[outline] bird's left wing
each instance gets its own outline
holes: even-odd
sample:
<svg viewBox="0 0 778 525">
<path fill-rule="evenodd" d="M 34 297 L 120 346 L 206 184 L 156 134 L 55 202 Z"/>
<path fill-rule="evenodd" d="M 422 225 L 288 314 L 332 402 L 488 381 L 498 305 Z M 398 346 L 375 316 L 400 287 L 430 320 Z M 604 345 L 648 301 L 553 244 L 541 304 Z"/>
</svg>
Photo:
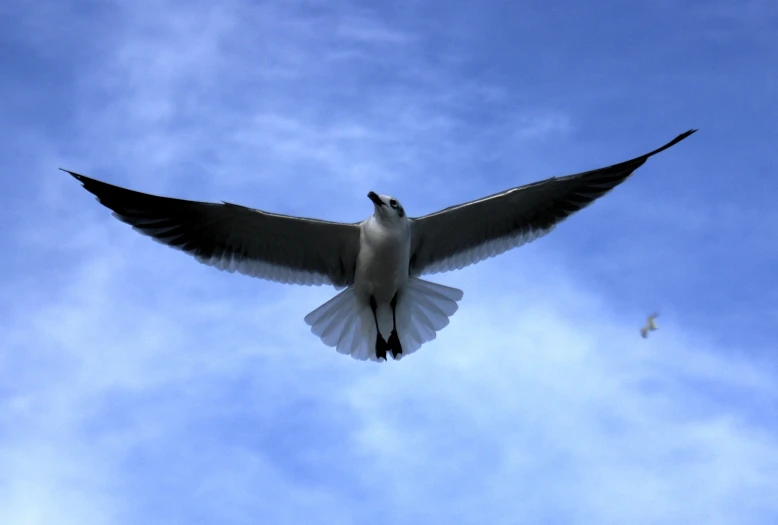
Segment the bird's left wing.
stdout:
<svg viewBox="0 0 778 525">
<path fill-rule="evenodd" d="M 63 169 L 73 176 L 120 220 L 131 225 L 137 231 L 171 247 L 179 249 L 193 256 L 200 262 L 224 270 L 284 283 L 305 284 L 332 284 L 339 287 L 352 284 L 359 247 L 360 231 L 359 225 L 323 221 L 275 214 L 228 203 L 207 203 L 156 196 L 130 190 L 92 179 Z"/>
<path fill-rule="evenodd" d="M 410 275 L 430 274 L 458 269 L 499 254 L 549 233 L 555 225 L 591 203 L 621 183 L 650 157 L 678 143 L 697 130 L 689 130 L 658 149 L 630 160 L 610 166 L 564 177 L 556 177 L 519 187 L 478 200 L 452 207 L 411 221 L 412 238 L 410 268 Z"/>
</svg>

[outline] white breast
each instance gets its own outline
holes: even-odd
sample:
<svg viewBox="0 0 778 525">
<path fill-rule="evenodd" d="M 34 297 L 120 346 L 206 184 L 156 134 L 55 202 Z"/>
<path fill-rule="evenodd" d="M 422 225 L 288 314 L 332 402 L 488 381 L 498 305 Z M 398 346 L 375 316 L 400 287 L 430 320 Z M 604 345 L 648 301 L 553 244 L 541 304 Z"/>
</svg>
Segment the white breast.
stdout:
<svg viewBox="0 0 778 525">
<path fill-rule="evenodd" d="M 373 216 L 361 225 L 360 251 L 357 260 L 354 285 L 356 291 L 367 301 L 372 294 L 379 303 L 389 302 L 398 290 L 405 286 L 408 278 L 408 273 L 410 253 L 410 229 L 406 220 L 402 223 L 387 225 L 379 223 Z"/>
</svg>

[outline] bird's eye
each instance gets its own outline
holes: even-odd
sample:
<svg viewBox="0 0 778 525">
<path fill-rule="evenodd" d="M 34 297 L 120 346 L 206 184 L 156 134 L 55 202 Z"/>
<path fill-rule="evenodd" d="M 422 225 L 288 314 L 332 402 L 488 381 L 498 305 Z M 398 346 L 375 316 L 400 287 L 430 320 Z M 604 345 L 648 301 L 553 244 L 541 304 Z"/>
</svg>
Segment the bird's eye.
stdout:
<svg viewBox="0 0 778 525">
<path fill-rule="evenodd" d="M 395 199 L 391 199 L 390 201 L 390 205 L 392 208 L 396 208 L 398 204 L 398 203 Z"/>
</svg>

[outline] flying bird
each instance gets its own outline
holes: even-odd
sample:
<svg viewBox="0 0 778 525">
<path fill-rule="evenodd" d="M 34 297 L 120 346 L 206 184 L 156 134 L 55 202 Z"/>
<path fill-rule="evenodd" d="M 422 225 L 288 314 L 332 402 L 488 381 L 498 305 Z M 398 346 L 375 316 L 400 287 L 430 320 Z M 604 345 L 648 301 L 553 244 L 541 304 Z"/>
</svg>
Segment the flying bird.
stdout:
<svg viewBox="0 0 778 525">
<path fill-rule="evenodd" d="M 385 361 L 390 354 L 395 360 L 420 348 L 448 324 L 464 292 L 425 280 L 419 276 L 459 269 L 507 251 L 549 233 L 560 222 L 619 185 L 652 156 L 680 142 L 697 130 L 688 130 L 660 148 L 630 160 L 599 169 L 532 183 L 417 218 L 409 218 L 398 199 L 371 191 L 366 195 L 373 203 L 373 215 L 358 223 L 341 223 L 275 214 L 230 203 L 206 203 L 151 195 L 121 188 L 65 169 L 118 218 L 142 234 L 194 256 L 200 262 L 224 270 L 283 283 L 310 285 L 330 284 L 343 291 L 304 317 L 312 332 L 327 345 L 360 360 Z"/>
<path fill-rule="evenodd" d="M 658 314 L 651 314 L 647 319 L 646 325 L 640 329 L 641 336 L 644 338 L 647 338 L 649 332 L 654 331 L 658 329 L 655 323 L 655 318 L 658 317 Z"/>
</svg>

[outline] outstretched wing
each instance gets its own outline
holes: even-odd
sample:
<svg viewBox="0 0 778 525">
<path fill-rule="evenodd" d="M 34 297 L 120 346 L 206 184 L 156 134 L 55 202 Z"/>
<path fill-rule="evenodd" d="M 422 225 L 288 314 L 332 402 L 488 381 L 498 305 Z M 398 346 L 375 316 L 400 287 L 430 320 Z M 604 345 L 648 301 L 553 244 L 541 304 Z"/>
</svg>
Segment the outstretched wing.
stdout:
<svg viewBox="0 0 778 525">
<path fill-rule="evenodd" d="M 133 226 L 135 230 L 173 248 L 179 249 L 193 256 L 200 262 L 224 270 L 284 283 L 345 286 L 352 283 L 359 248 L 360 230 L 358 224 L 337 223 L 275 214 L 228 203 L 221 204 L 191 201 L 150 195 L 107 184 L 63 169 L 74 177 L 120 220 Z"/>
<path fill-rule="evenodd" d="M 429 274 L 458 269 L 499 254 L 549 233 L 558 223 L 585 207 L 621 183 L 650 157 L 678 143 L 697 130 L 689 130 L 658 149 L 630 160 L 610 166 L 564 177 L 557 177 L 515 188 L 478 200 L 455 206 L 411 221 L 412 240 L 410 268 L 411 275 Z"/>
</svg>

